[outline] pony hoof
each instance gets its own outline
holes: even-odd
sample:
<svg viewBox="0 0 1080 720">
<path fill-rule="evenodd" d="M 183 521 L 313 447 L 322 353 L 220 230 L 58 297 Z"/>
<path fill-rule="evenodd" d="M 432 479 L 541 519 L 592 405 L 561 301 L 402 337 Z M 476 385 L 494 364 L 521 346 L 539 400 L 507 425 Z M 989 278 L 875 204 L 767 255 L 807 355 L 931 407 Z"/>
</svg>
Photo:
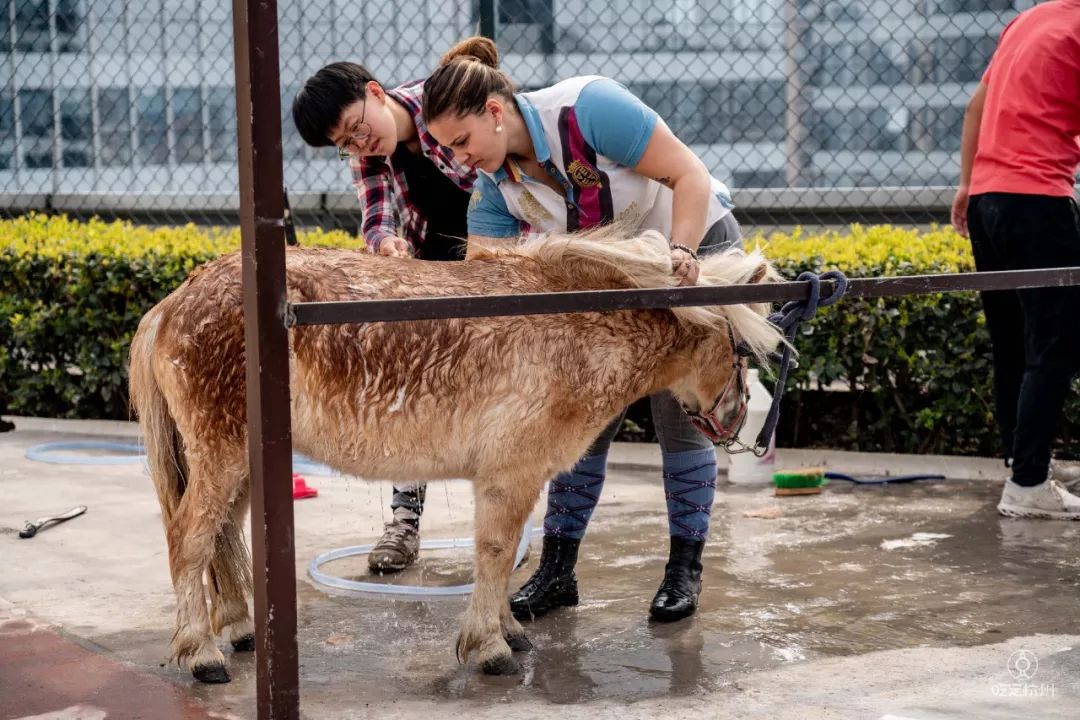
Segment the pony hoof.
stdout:
<svg viewBox="0 0 1080 720">
<path fill-rule="evenodd" d="M 253 634 L 247 634 L 231 642 L 234 652 L 251 652 L 255 650 L 255 639 Z"/>
<path fill-rule="evenodd" d="M 521 672 L 521 664 L 510 655 L 497 656 L 484 661 L 481 666 L 484 673 L 490 675 L 513 675 Z"/>
<path fill-rule="evenodd" d="M 213 664 L 197 666 L 192 669 L 192 675 L 201 682 L 211 684 L 220 684 L 230 682 L 230 676 L 227 669 L 224 664 L 218 663 Z"/>
<path fill-rule="evenodd" d="M 532 650 L 534 646 L 525 634 L 515 636 L 508 634 L 503 637 L 510 647 L 512 651 L 520 652 Z"/>
</svg>

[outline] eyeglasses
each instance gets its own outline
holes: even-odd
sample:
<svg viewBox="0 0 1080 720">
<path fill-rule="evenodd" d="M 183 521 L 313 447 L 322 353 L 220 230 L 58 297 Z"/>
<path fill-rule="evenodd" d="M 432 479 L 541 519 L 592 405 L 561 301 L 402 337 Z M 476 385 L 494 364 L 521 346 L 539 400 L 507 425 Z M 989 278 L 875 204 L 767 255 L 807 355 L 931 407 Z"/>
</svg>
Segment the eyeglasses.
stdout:
<svg viewBox="0 0 1080 720">
<path fill-rule="evenodd" d="M 366 114 L 366 99 L 365 99 L 362 111 L 361 117 L 358 123 L 354 124 L 350 133 L 346 134 L 343 145 L 338 146 L 338 150 L 339 156 L 342 161 L 348 161 L 352 158 L 352 154 L 348 148 L 353 147 L 359 152 L 362 148 L 366 144 L 372 133 L 371 126 L 364 122 L 364 118 Z"/>
</svg>

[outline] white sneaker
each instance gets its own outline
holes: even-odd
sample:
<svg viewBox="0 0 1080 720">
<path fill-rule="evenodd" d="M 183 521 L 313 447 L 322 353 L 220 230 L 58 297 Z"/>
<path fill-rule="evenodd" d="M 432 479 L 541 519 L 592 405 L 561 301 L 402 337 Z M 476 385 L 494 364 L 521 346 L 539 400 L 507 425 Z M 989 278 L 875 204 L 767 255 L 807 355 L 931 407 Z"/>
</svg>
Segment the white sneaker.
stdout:
<svg viewBox="0 0 1080 720">
<path fill-rule="evenodd" d="M 1072 494 L 1056 480 L 1050 479 L 1033 487 L 1019 486 L 1011 480 L 1006 481 L 998 508 L 1000 514 L 1008 517 L 1046 519 L 1073 520 L 1080 520 L 1080 498 Z"/>
</svg>

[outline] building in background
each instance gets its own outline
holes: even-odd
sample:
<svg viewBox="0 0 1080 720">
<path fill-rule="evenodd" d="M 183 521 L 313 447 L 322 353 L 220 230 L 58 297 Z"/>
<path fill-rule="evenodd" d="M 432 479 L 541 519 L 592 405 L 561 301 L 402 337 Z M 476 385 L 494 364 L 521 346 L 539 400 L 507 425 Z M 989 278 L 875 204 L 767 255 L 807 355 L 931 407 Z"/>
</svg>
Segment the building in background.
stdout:
<svg viewBox="0 0 1080 720">
<path fill-rule="evenodd" d="M 650 104 L 717 174 L 736 187 L 929 185 L 955 183 L 963 108 L 992 52 L 1001 28 L 1030 0 L 728 0 L 606 1 L 502 0 L 498 4 L 499 35 L 506 70 L 521 87 L 532 89 L 575 74 L 605 74 L 623 82 Z M 0 61 L 6 81 L 0 88 L 0 192 L 109 192 L 151 193 L 234 192 L 236 183 L 231 2 L 223 0 L 0 0 Z M 303 79 L 327 62 L 343 59 L 362 61 L 387 85 L 426 75 L 453 40 L 475 32 L 479 0 L 398 0 L 374 3 L 345 0 L 279 0 L 285 178 L 290 189 L 326 191 L 349 190 L 349 175 L 332 151 L 305 148 L 287 115 L 291 99 Z"/>
</svg>

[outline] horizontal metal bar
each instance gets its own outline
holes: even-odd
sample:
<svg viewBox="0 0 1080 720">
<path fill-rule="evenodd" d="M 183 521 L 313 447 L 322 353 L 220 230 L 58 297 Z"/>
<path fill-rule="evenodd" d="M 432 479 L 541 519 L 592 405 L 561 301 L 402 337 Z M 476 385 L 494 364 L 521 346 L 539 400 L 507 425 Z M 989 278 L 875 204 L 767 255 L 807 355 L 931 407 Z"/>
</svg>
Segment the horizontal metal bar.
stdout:
<svg viewBox="0 0 1080 720">
<path fill-rule="evenodd" d="M 965 291 L 1017 290 L 1050 287 L 1062 287 L 1080 285 L 1080 267 L 960 273 L 872 278 L 857 278 L 849 280 L 848 297 L 881 297 Z"/>
<path fill-rule="evenodd" d="M 286 322 L 292 326 L 473 317 L 547 314 L 787 301 L 808 298 L 810 283 L 803 281 L 727 286 L 580 291 L 549 293 L 435 297 L 354 301 L 296 303 L 289 305 Z M 850 279 L 847 297 L 880 297 L 964 291 L 1023 289 L 1080 285 L 1080 267 Z M 832 281 L 822 282 L 822 295 L 831 291 Z"/>
</svg>

